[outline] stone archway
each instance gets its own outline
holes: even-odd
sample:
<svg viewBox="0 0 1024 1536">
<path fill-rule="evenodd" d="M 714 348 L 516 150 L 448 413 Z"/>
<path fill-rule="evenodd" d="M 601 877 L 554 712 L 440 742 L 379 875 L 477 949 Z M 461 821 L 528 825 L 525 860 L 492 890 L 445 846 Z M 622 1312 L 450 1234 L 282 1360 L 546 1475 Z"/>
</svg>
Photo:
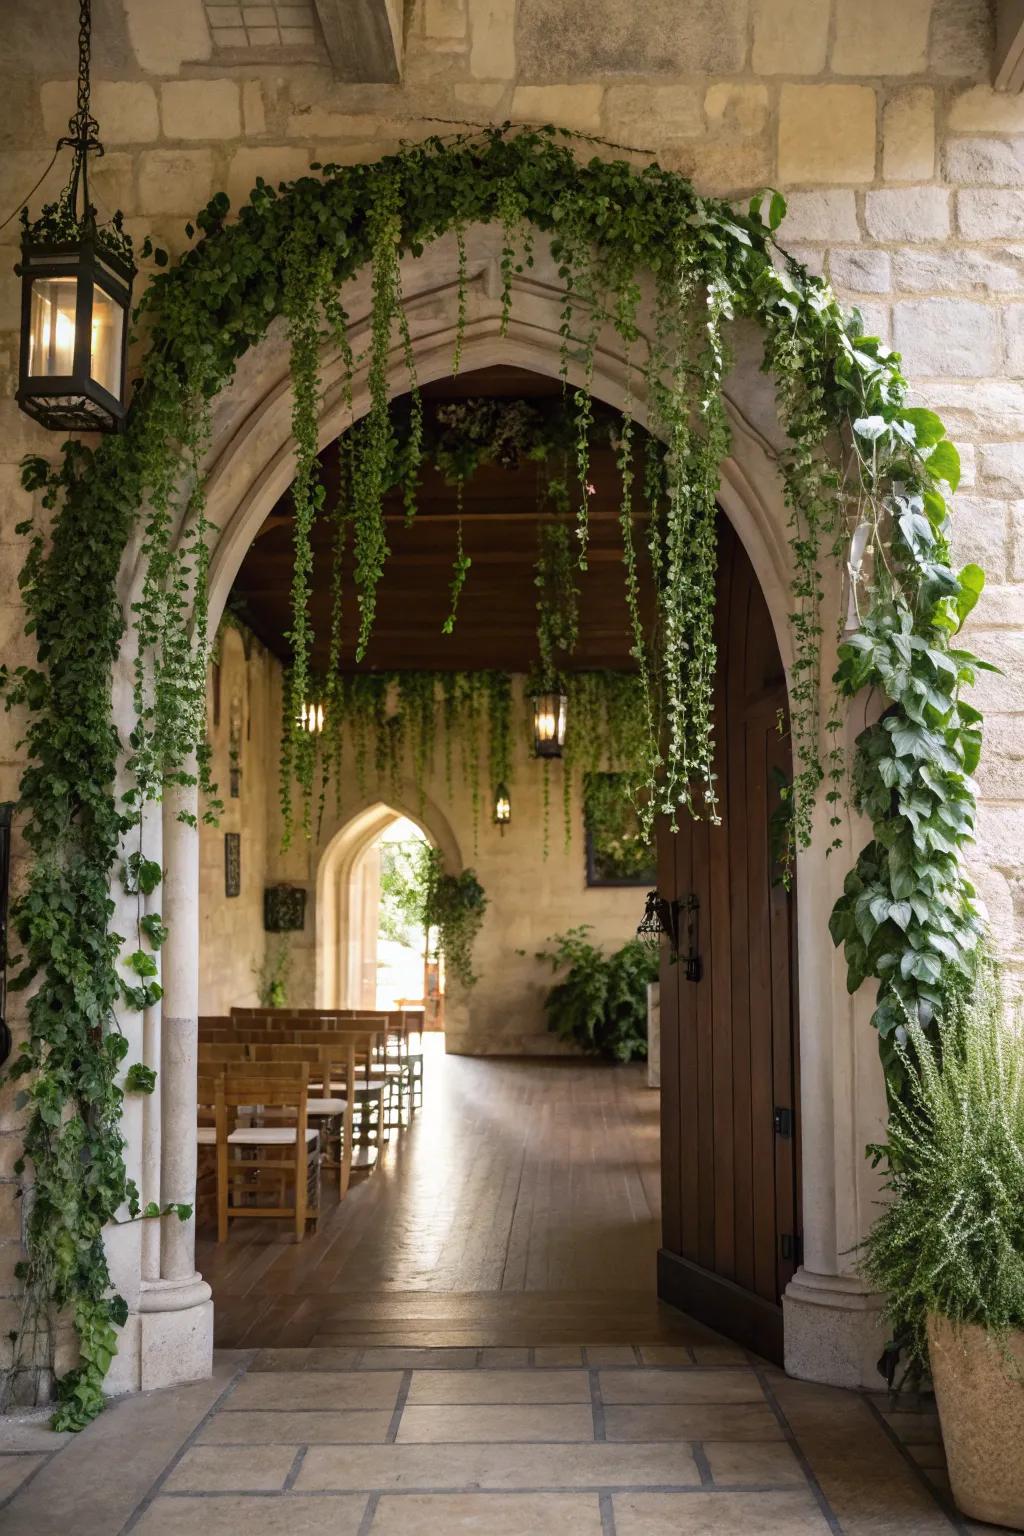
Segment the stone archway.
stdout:
<svg viewBox="0 0 1024 1536">
<path fill-rule="evenodd" d="M 842 865 L 826 859 L 825 810 L 819 807 L 818 837 L 797 856 L 800 899 L 798 922 L 805 1259 L 785 1298 L 787 1362 L 797 1374 L 851 1386 L 870 1383 L 878 1350 L 878 1299 L 867 1295 L 855 1274 L 852 1252 L 868 1227 L 877 1184 L 861 1156 L 863 1144 L 878 1137 L 885 1103 L 867 999 L 847 996 L 843 961 L 834 952 L 823 921 L 842 888 Z M 160 1090 L 127 1128 L 144 1198 L 190 1201 L 195 1178 L 194 1101 L 198 957 L 196 836 L 186 819 L 196 811 L 195 789 L 176 788 L 168 792 L 162 812 L 163 910 L 171 934 L 164 951 L 164 999 L 159 1018 L 146 1027 L 146 1062 L 160 1069 Z M 263 519 L 292 480 L 295 462 L 287 340 L 280 320 L 239 365 L 236 376 L 213 404 L 211 443 L 206 462 L 211 543 L 211 619 L 216 624 L 243 556 Z M 133 1314 L 111 1389 L 188 1379 L 208 1369 L 212 1336 L 210 1292 L 195 1271 L 193 1226 L 165 1220 L 159 1244 L 114 1234 L 111 1259 Z M 739 330 L 736 364 L 724 391 L 733 447 L 722 467 L 719 500 L 747 551 L 767 601 L 783 662 L 790 662 L 788 517 L 775 464 L 782 438 L 751 336 Z M 486 225 L 465 231 L 470 292 L 461 366 L 467 371 L 505 362 L 555 377 L 560 373 L 562 288 L 555 264 L 539 242 L 534 266 L 515 282 L 515 307 L 507 335 L 501 336 L 500 232 Z M 458 304 L 455 237 L 448 235 L 402 265 L 404 300 L 418 376 L 423 383 L 450 373 Z M 355 378 L 352 410 L 344 402 L 340 358 L 327 352 L 322 360 L 321 448 L 368 409 L 365 372 Z M 599 338 L 590 385 L 593 395 L 618 408 L 626 403 L 629 363 L 619 338 L 610 330 Z M 370 275 L 364 272 L 345 289 L 353 349 L 359 355 L 370 323 Z M 115 681 L 116 720 L 130 721 L 131 655 L 125 651 Z M 823 632 L 831 634 L 842 598 L 839 574 L 828 575 Z M 121 592 L 127 608 L 143 574 L 136 548 L 124 566 Z M 389 365 L 394 393 L 408 387 L 402 349 L 396 344 Z M 632 412 L 643 423 L 646 404 L 633 382 Z M 850 847 L 861 841 L 850 813 L 842 835 Z M 569 383 L 586 382 L 570 365 Z"/>
</svg>

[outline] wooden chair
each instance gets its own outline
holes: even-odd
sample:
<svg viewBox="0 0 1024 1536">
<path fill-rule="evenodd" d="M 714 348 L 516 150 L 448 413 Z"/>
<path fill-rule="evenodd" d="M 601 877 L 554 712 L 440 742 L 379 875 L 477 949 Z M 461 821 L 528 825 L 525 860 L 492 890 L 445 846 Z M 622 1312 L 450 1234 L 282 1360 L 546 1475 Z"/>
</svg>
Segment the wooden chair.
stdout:
<svg viewBox="0 0 1024 1536">
<path fill-rule="evenodd" d="M 343 1199 L 349 1188 L 352 1163 L 356 1091 L 356 1052 L 353 1037 L 347 1036 L 314 1043 L 253 1041 L 247 1048 L 249 1059 L 255 1062 L 288 1063 L 305 1063 L 309 1066 L 311 1095 L 307 1100 L 307 1114 L 311 1120 L 320 1122 L 322 1153 L 325 1144 L 336 1144 L 339 1175 L 339 1198 Z M 235 1047 L 213 1047 L 212 1050 L 231 1050 Z"/>
<path fill-rule="evenodd" d="M 381 1035 L 377 1030 L 325 1028 L 297 1029 L 289 1025 L 270 1024 L 256 1038 L 255 1048 L 277 1044 L 325 1047 L 336 1056 L 339 1049 L 352 1047 L 354 1070 L 352 1101 L 354 1110 L 352 1134 L 353 1166 L 367 1168 L 372 1166 L 388 1134 L 391 1081 L 377 1070 L 381 1046 Z M 334 1079 L 330 1091 L 344 1093 L 347 1084 Z"/>
<path fill-rule="evenodd" d="M 319 1162 L 318 1133 L 307 1124 L 309 1066 L 305 1063 L 232 1063 L 223 1067 L 215 1080 L 218 1228 L 218 1242 L 227 1241 L 230 1219 L 294 1219 L 296 1241 L 303 1240 L 307 1220 L 319 1217 Z M 277 1192 L 276 1204 L 233 1204 L 232 1193 L 236 1190 L 261 1196 L 270 1189 Z M 294 1124 L 281 1124 L 282 1115 L 273 1115 L 273 1125 L 238 1125 L 238 1119 L 258 1119 L 267 1110 L 289 1111 Z M 284 1204 L 288 1182 L 294 1186 L 294 1207 Z M 232 1150 L 241 1151 L 241 1156 L 231 1157 Z"/>
</svg>

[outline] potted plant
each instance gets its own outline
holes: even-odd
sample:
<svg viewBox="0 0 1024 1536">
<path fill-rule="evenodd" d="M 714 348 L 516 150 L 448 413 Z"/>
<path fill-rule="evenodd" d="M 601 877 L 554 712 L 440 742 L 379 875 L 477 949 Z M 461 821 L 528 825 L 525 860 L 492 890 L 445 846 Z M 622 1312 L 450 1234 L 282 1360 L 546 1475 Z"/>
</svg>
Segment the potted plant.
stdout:
<svg viewBox="0 0 1024 1536">
<path fill-rule="evenodd" d="M 873 1284 L 886 1294 L 896 1342 L 904 1347 L 911 1376 L 930 1370 L 935 1389 L 953 1494 L 959 1509 L 972 1518 L 1024 1530 L 1024 1195 L 1024 1045 L 1020 1009 L 1007 1007 L 996 964 L 982 955 L 971 984 L 950 995 L 935 1039 L 909 1024 L 900 1048 L 907 1071 L 907 1092 L 893 1105 L 886 1145 L 873 1150 L 888 1163 L 887 1187 L 892 1197 L 866 1243 L 864 1270 Z"/>
</svg>

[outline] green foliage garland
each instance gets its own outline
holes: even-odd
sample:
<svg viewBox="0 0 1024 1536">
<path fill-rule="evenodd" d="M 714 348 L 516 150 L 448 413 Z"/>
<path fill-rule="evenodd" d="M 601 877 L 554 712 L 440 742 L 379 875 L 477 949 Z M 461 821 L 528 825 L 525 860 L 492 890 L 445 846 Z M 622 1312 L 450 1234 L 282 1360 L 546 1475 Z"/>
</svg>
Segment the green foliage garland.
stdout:
<svg viewBox="0 0 1024 1536">
<path fill-rule="evenodd" d="M 809 839 L 814 792 L 824 776 L 816 678 L 821 667 L 820 562 L 863 521 L 873 553 L 859 582 L 860 632 L 844 642 L 836 683 L 843 697 L 868 686 L 882 702 L 883 717 L 859 738 L 854 768 L 855 797 L 875 827 L 833 918 L 833 937 L 846 945 L 852 988 L 869 975 L 879 982 L 878 1022 L 892 1084 L 899 1073 L 888 1041 L 899 1038 L 897 999 L 927 1028 L 943 1007 L 936 977 L 964 971 L 979 930 L 972 890 L 961 870 L 975 815 L 971 782 L 981 721 L 960 695 L 979 663 L 951 640 L 981 576 L 949 567 L 944 487 L 956 488 L 956 455 L 936 417 L 909 409 L 898 360 L 838 306 L 827 285 L 778 251 L 775 232 L 785 208 L 777 193 L 741 214 L 659 167 L 575 158 L 569 134 L 503 127 L 446 142 L 434 138 L 372 165 L 328 168 L 276 190 L 260 180 L 233 224 L 222 192 L 198 215 L 199 243 L 153 280 L 142 302 L 148 343 L 125 432 L 92 446 L 70 441 L 56 467 L 31 460 L 25 478 L 53 519 L 47 533 L 33 523 L 22 583 L 38 660 L 11 677 L 7 703 L 25 711 L 29 762 L 21 786 L 22 826 L 33 860 L 11 918 L 25 953 L 17 984 L 34 983 L 27 1040 L 14 1066 L 28 1093 L 26 1152 L 33 1174 L 26 1285 L 31 1306 L 73 1308 L 83 1362 L 61 1385 L 63 1421 L 77 1425 L 96 1411 L 121 1305 L 111 1298 L 101 1229 L 135 1198 L 124 1170 L 115 1003 L 133 1007 L 156 983 L 140 973 L 122 987 L 108 886 L 148 795 L 203 766 L 205 530 L 201 474 L 208 405 L 279 314 L 289 321 L 298 370 L 293 426 L 302 464 L 310 464 L 319 389 L 310 366 L 313 321 L 339 344 L 339 287 L 368 263 L 373 275 L 367 432 L 352 466 L 352 522 L 364 650 L 387 546 L 379 504 L 390 447 L 387 359 L 401 303 L 398 260 L 450 230 L 497 219 L 510 252 L 513 230 L 524 224 L 548 236 L 564 280 L 563 372 L 572 360 L 589 381 L 600 327 L 611 323 L 627 348 L 636 340 L 631 289 L 640 273 L 653 274 L 655 327 L 644 372 L 649 427 L 668 448 L 660 464 L 647 455 L 643 482 L 668 498 L 667 530 L 651 519 L 648 539 L 663 615 L 658 664 L 665 683 L 666 746 L 651 732 L 647 778 L 658 807 L 714 812 L 709 697 L 715 469 L 725 441 L 719 388 L 725 363 L 722 323 L 733 313 L 759 322 L 792 449 L 781 468 L 792 519 L 796 635 L 793 826 L 798 847 Z M 124 633 L 115 580 L 134 533 L 142 532 L 144 579 L 133 613 L 139 650 L 136 727 L 121 744 L 111 721 L 112 674 Z M 578 433 L 576 454 L 580 558 L 586 557 L 587 433 Z M 458 351 L 465 328 L 465 257 L 460 255 Z M 832 490 L 833 465 L 850 456 L 854 477 Z M 503 291 L 511 297 L 514 256 L 503 257 Z M 691 537 L 701 583 L 680 555 Z M 591 408 L 586 387 L 578 400 L 581 425 Z M 125 866 L 151 864 L 137 845 Z M 114 785 L 120 768 L 130 780 L 124 799 Z M 292 619 L 302 656 L 305 621 Z"/>
<path fill-rule="evenodd" d="M 457 874 L 445 871 L 441 850 L 424 843 L 421 857 L 422 865 L 421 876 L 423 895 L 423 926 L 434 938 L 434 957 L 443 957 L 448 974 L 457 978 L 464 987 L 471 988 L 477 979 L 472 968 L 472 948 L 482 923 L 488 900 L 473 870 L 465 869 Z"/>
</svg>

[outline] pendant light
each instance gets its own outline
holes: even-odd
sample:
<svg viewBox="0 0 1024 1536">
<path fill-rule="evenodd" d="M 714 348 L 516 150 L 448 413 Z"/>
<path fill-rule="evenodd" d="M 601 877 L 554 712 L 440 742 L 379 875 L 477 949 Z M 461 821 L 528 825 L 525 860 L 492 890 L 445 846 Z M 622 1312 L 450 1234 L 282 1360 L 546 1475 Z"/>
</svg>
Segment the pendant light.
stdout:
<svg viewBox="0 0 1024 1536">
<path fill-rule="evenodd" d="M 561 758 L 565 742 L 567 715 L 567 695 L 556 690 L 545 690 L 532 695 L 534 748 L 535 756 L 542 758 Z"/>
<path fill-rule="evenodd" d="M 103 156 L 97 124 L 90 111 L 91 0 L 80 0 L 79 66 L 76 110 L 56 148 L 71 147 L 74 157 L 70 179 L 56 202 L 44 207 L 40 218 L 30 223 L 27 209 L 22 210 L 21 262 L 15 267 L 22 280 L 19 386 L 15 396 L 21 409 L 52 431 L 116 431 L 126 415 L 126 363 L 132 283 L 135 275 L 131 239 L 123 230 L 121 212 L 115 213 L 110 225 L 99 226 L 89 197 L 88 156 Z"/>
<path fill-rule="evenodd" d="M 499 783 L 495 791 L 494 810 L 493 819 L 503 835 L 505 827 L 511 823 L 511 804 L 509 791 L 505 783 Z"/>
<path fill-rule="evenodd" d="M 312 735 L 319 735 L 323 732 L 325 718 L 323 702 L 304 702 L 301 706 L 297 722 L 299 729 Z"/>
</svg>

